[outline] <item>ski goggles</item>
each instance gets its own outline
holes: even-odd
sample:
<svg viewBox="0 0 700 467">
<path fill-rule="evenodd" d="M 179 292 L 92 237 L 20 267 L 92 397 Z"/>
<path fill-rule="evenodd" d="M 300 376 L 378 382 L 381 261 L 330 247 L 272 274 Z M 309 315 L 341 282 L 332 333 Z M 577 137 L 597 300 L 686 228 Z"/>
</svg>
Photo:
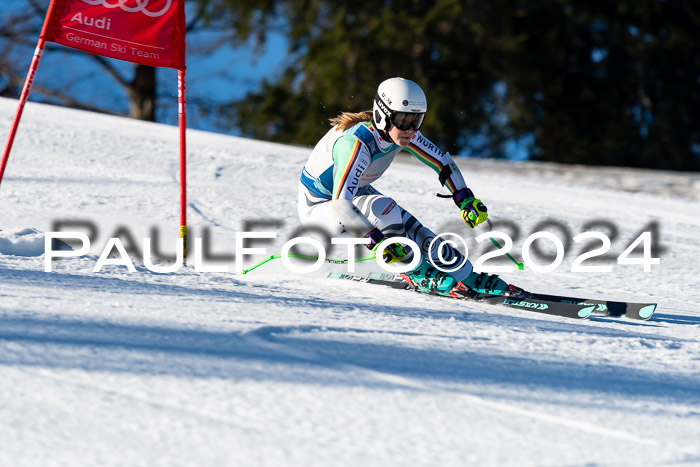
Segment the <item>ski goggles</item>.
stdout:
<svg viewBox="0 0 700 467">
<path fill-rule="evenodd" d="M 416 132 L 421 127 L 426 113 L 395 112 L 393 112 L 391 118 L 391 123 L 395 126 L 402 131 L 407 131 L 412 127 Z"/>
</svg>

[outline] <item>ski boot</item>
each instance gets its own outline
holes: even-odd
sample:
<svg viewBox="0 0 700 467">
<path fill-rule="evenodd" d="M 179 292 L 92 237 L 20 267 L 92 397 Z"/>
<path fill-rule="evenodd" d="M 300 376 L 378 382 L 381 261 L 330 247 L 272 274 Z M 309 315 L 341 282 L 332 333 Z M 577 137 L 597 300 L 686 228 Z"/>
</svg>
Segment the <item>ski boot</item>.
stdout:
<svg viewBox="0 0 700 467">
<path fill-rule="evenodd" d="M 512 296 L 520 296 L 526 293 L 522 289 L 506 283 L 497 276 L 484 273 L 479 274 L 472 271 L 468 277 L 462 281 L 457 280 L 449 274 L 441 271 L 430 265 L 427 261 L 423 260 L 420 266 L 412 271 L 401 274 L 402 278 L 408 282 L 418 291 L 424 293 L 456 297 L 467 297 L 472 298 L 479 294 L 490 294 Z"/>
<path fill-rule="evenodd" d="M 448 296 L 460 296 L 450 293 L 461 283 L 449 274 L 441 271 L 431 265 L 424 258 L 419 267 L 411 271 L 407 272 L 401 274 L 402 278 L 413 286 L 414 289 L 422 293 L 433 294 Z"/>
<path fill-rule="evenodd" d="M 478 274 L 472 271 L 472 272 L 462 283 L 475 293 L 482 294 L 514 296 L 524 296 L 528 294 L 523 289 L 507 283 L 498 277 L 498 275 L 492 275 L 485 273 Z"/>
</svg>

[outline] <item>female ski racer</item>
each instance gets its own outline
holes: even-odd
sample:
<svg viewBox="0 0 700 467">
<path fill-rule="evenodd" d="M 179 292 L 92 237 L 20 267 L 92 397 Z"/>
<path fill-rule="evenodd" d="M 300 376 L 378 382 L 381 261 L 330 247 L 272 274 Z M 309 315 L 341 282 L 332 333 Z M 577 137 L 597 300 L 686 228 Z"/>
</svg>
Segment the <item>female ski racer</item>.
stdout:
<svg viewBox="0 0 700 467">
<path fill-rule="evenodd" d="M 430 243 L 437 236 L 392 199 L 372 187 L 371 183 L 380 178 L 400 151 L 405 150 L 435 171 L 441 184 L 449 190 L 463 220 L 472 228 L 488 219 L 487 209 L 466 185 L 462 175 L 449 153 L 443 152 L 419 132 L 427 110 L 426 96 L 418 84 L 412 81 L 396 77 L 384 81 L 379 85 L 372 110 L 358 113 L 344 113 L 330 120 L 332 127 L 317 144 L 302 171 L 299 191 L 298 210 L 302 224 L 308 228 L 319 228 L 332 237 L 347 236 L 367 238 L 366 246 L 376 254 L 378 244 L 386 238 L 406 237 L 414 241 L 421 249 L 422 261 L 416 269 L 401 274 L 421 292 L 457 296 L 474 291 L 479 293 L 500 294 L 518 293 L 519 289 L 492 275 L 475 273 L 471 263 L 457 250 L 441 239 L 435 241 L 429 251 Z M 398 243 L 392 243 L 384 249 L 383 257 L 387 263 L 412 261 L 413 253 Z M 442 249 L 442 261 L 437 253 Z"/>
</svg>

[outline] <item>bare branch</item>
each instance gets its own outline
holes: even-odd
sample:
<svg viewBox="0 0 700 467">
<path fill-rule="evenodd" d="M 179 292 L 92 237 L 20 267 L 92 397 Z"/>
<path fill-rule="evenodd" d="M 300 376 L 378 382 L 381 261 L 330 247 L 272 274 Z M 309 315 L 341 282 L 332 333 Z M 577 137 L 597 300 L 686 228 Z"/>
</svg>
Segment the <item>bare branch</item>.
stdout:
<svg viewBox="0 0 700 467">
<path fill-rule="evenodd" d="M 45 3 L 38 0 L 29 0 L 28 2 L 34 11 L 34 14 L 42 18 L 44 17 L 47 11 Z"/>
<path fill-rule="evenodd" d="M 53 90 L 41 85 L 34 83 L 33 88 L 42 95 L 52 98 L 64 105 L 73 108 L 117 116 L 124 116 L 123 114 L 104 108 L 99 107 L 79 101 L 68 95 L 62 92 Z"/>
<path fill-rule="evenodd" d="M 102 66 L 105 71 L 122 86 L 127 87 L 130 85 L 130 82 L 119 73 L 119 72 L 108 60 L 101 56 L 91 54 L 90 56 Z"/>
<path fill-rule="evenodd" d="M 39 94 L 52 99 L 66 106 L 85 110 L 98 112 L 106 114 L 119 116 L 123 114 L 104 108 L 82 102 L 61 91 L 54 90 L 34 82 L 32 88 L 34 91 L 34 95 Z M 8 77 L 9 82 L 7 88 L 14 86 L 22 87 L 25 78 L 14 72 L 11 67 L 5 64 L 0 64 L 0 72 Z"/>
</svg>

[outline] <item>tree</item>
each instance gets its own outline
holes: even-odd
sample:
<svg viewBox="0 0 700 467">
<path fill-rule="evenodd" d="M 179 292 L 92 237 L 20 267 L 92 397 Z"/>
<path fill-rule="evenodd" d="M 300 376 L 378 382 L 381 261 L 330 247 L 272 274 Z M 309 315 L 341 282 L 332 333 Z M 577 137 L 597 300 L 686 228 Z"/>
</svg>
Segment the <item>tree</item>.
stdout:
<svg viewBox="0 0 700 467">
<path fill-rule="evenodd" d="M 264 139 L 312 145 L 326 130 L 326 120 L 342 110 L 359 110 L 369 108 L 378 82 L 390 76 L 405 76 L 423 85 L 429 100 L 429 112 L 424 128 L 427 135 L 450 151 L 480 156 L 505 157 L 513 141 L 524 141 L 530 157 L 539 160 L 693 170 L 700 170 L 700 43 L 697 39 L 700 14 L 698 3 L 681 0 L 594 2 L 583 0 L 495 0 L 490 2 L 442 0 L 432 2 L 383 0 L 351 1 L 292 0 L 275 2 L 257 17 L 273 17 L 285 24 L 290 44 L 290 65 L 229 111 L 229 117 L 245 134 Z M 229 2 L 221 0 L 219 4 L 224 10 Z"/>
<path fill-rule="evenodd" d="M 517 15 L 510 18 L 511 27 L 524 37 L 520 51 L 508 57 L 506 78 L 513 113 L 511 123 L 521 131 L 532 131 L 535 137 L 534 157 L 541 160 L 579 163 L 696 170 L 700 169 L 700 58 L 700 47 L 696 39 L 700 16 L 697 2 L 671 1 L 643 1 L 592 2 L 576 1 L 532 1 Z"/>
<path fill-rule="evenodd" d="M 394 75 L 413 79 L 425 88 L 429 101 L 429 115 L 425 124 L 426 132 L 450 150 L 459 150 L 470 144 L 477 152 L 503 156 L 502 146 L 507 132 L 484 132 L 485 128 L 492 129 L 498 124 L 489 115 L 496 78 L 492 65 L 491 47 L 496 46 L 485 36 L 479 23 L 493 11 L 488 9 L 469 16 L 469 8 L 454 1 L 440 0 L 436 2 L 409 1 L 405 2 L 384 1 L 352 2 L 294 1 L 282 2 L 277 11 L 288 26 L 286 33 L 290 41 L 291 65 L 276 79 L 265 80 L 259 93 L 251 94 L 234 109 L 231 116 L 244 133 L 258 138 L 312 144 L 326 131 L 328 119 L 343 110 L 355 111 L 370 108 L 379 82 Z M 479 142 L 470 135 L 488 135 Z M 453 43 L 461 44 L 460 48 L 453 47 Z"/>
</svg>

